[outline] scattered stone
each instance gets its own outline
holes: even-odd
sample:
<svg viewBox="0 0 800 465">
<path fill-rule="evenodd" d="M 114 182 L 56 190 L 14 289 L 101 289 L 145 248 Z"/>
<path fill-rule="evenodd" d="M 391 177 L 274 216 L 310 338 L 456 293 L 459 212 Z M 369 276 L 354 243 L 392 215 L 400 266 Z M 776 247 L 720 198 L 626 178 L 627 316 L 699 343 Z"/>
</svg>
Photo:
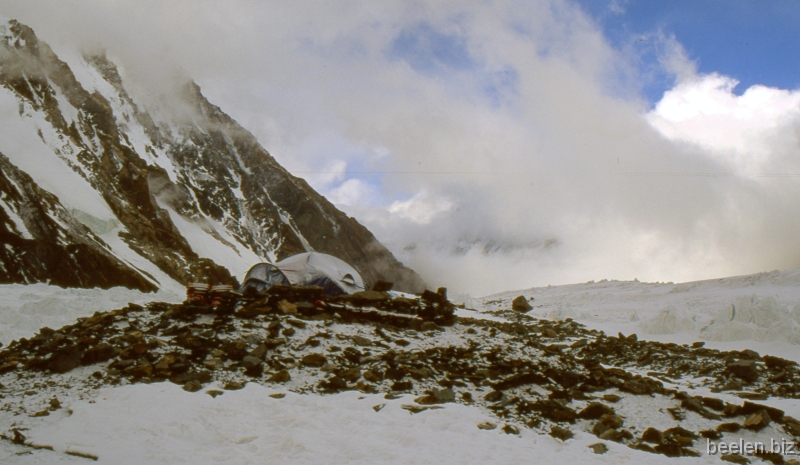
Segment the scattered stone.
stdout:
<svg viewBox="0 0 800 465">
<path fill-rule="evenodd" d="M 273 393 L 268 396 L 271 398 L 277 399 L 281 399 L 285 398 L 286 394 L 284 393 Z"/>
<path fill-rule="evenodd" d="M 555 438 L 560 440 L 565 441 L 574 437 L 574 434 L 569 429 L 561 427 L 557 425 L 553 425 L 550 430 L 549 435 Z"/>
<path fill-rule="evenodd" d="M 239 390 L 243 388 L 245 384 L 233 381 L 231 381 L 226 383 L 223 387 L 223 389 L 228 390 Z"/>
<path fill-rule="evenodd" d="M 608 447 L 603 443 L 595 443 L 588 446 L 592 451 L 593 453 L 598 454 L 604 454 L 608 451 Z"/>
<path fill-rule="evenodd" d="M 524 296 L 521 295 L 512 300 L 512 309 L 516 311 L 523 312 L 530 311 L 533 307 L 529 304 L 527 300 Z"/>
<path fill-rule="evenodd" d="M 375 412 L 378 412 L 382 410 L 386 405 L 385 403 L 381 403 L 383 404 L 379 404 L 372 407 Z"/>
<path fill-rule="evenodd" d="M 183 385 L 183 390 L 187 391 L 188 392 L 196 392 L 202 389 L 204 387 L 203 386 L 199 381 L 195 380 L 190 380 L 192 381 L 189 381 Z"/>
<path fill-rule="evenodd" d="M 621 397 L 615 394 L 603 394 L 603 399 L 608 402 L 615 403 L 622 399 L 621 398 Z"/>
<path fill-rule="evenodd" d="M 765 409 L 751 414 L 747 417 L 743 423 L 743 427 L 755 431 L 759 431 L 769 425 L 771 421 L 770 416 Z"/>
<path fill-rule="evenodd" d="M 224 392 L 220 390 L 209 390 L 205 392 L 213 398 L 217 398 L 216 397 L 223 394 Z"/>
<path fill-rule="evenodd" d="M 365 337 L 359 336 L 354 336 L 352 339 L 355 344 L 359 346 L 366 346 L 364 347 L 372 346 L 372 341 L 369 339 Z"/>
<path fill-rule="evenodd" d="M 305 355 L 302 359 L 302 363 L 304 366 L 315 367 L 321 367 L 325 364 L 327 360 L 325 356 L 319 353 L 310 353 L 312 354 Z"/>
<path fill-rule="evenodd" d="M 290 373 L 286 370 L 281 370 L 269 377 L 267 381 L 271 382 L 280 383 L 284 383 L 290 381 L 291 379 Z"/>
<path fill-rule="evenodd" d="M 725 454 L 720 456 L 721 460 L 741 465 L 747 465 L 751 463 L 749 459 L 741 455 L 737 454 Z"/>
<path fill-rule="evenodd" d="M 478 423 L 477 426 L 479 429 L 486 430 L 494 430 L 497 426 L 496 424 L 488 421 L 483 421 L 485 422 Z"/>
<path fill-rule="evenodd" d="M 286 314 L 297 314 L 298 312 L 296 304 L 291 303 L 286 300 L 281 300 L 278 304 L 278 309 L 281 313 Z"/>
<path fill-rule="evenodd" d="M 519 431 L 518 427 L 509 424 L 505 424 L 501 430 L 507 434 L 519 435 L 520 431 Z"/>
<path fill-rule="evenodd" d="M 597 402 L 591 402 L 590 404 L 578 413 L 578 417 L 584 419 L 594 420 L 599 419 L 604 415 L 613 415 L 615 410 L 601 403 Z"/>
</svg>

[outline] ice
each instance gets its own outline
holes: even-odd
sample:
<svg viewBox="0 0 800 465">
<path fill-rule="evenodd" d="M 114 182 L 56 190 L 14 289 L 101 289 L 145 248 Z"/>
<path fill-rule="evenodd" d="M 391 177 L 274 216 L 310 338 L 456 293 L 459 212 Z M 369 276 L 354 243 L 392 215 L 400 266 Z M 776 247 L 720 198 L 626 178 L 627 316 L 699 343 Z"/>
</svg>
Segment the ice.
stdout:
<svg viewBox="0 0 800 465">
<path fill-rule="evenodd" d="M 800 361 L 800 353 L 797 349 L 800 337 L 800 270 L 786 270 L 676 284 L 602 280 L 593 282 L 510 291 L 475 299 L 475 308 L 488 311 L 511 307 L 511 302 L 516 296 L 534 297 L 533 308 L 528 314 L 540 318 L 571 318 L 590 327 L 612 334 L 620 332 L 627 334 L 636 333 L 644 339 L 666 342 L 688 343 L 705 340 L 708 346 L 722 350 L 741 350 L 746 348 L 794 360 Z M 735 318 L 732 313 L 733 308 L 739 309 Z"/>
<path fill-rule="evenodd" d="M 672 305 L 668 305 L 658 313 L 655 317 L 641 323 L 641 327 L 644 332 L 650 334 L 673 334 L 678 332 L 695 330 L 697 325 L 687 312 L 683 309 L 679 309 Z"/>
<path fill-rule="evenodd" d="M 12 284 L 0 286 L 0 343 L 7 344 L 11 341 L 24 337 L 28 338 L 36 334 L 41 327 L 59 328 L 75 322 L 76 318 L 90 316 L 97 311 L 107 311 L 127 306 L 129 302 L 141 304 L 153 301 L 181 302 L 184 296 L 163 289 L 157 293 L 145 293 L 120 287 L 107 290 L 99 289 L 84 289 L 66 288 L 45 284 L 32 284 L 26 285 Z"/>
<path fill-rule="evenodd" d="M 701 330 L 701 335 L 704 339 L 719 341 L 731 341 L 746 340 L 786 342 L 795 344 L 800 343 L 800 326 L 793 318 L 793 314 L 784 306 L 780 305 L 771 297 L 761 297 L 754 295 L 737 297 L 730 306 L 723 308 L 712 322 Z"/>
</svg>

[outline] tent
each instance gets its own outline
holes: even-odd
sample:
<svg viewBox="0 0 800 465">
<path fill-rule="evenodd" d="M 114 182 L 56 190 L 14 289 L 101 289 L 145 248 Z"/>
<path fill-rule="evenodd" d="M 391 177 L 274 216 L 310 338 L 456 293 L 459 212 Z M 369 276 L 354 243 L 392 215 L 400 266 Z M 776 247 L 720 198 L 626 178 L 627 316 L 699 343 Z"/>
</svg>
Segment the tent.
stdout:
<svg viewBox="0 0 800 465">
<path fill-rule="evenodd" d="M 363 280 L 355 269 L 344 261 L 330 255 L 314 252 L 309 252 L 292 256 L 276 263 L 260 263 L 253 266 L 245 276 L 241 291 L 245 292 L 248 288 L 258 291 L 264 291 L 276 284 L 289 284 L 297 286 L 319 286 L 323 288 L 323 293 L 330 295 L 349 294 L 366 289 Z"/>
</svg>

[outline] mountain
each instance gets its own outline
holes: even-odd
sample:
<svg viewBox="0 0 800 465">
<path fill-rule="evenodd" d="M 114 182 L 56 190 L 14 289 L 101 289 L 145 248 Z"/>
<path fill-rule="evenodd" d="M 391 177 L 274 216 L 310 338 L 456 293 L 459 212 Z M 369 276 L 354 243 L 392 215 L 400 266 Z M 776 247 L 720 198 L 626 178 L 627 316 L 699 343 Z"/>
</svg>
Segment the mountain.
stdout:
<svg viewBox="0 0 800 465">
<path fill-rule="evenodd" d="M 403 266 L 366 228 L 334 207 L 303 180 L 286 172 L 249 132 L 204 97 L 199 86 L 190 81 L 159 104 L 136 101 L 126 89 L 124 73 L 104 55 L 67 54 L 59 58 L 29 27 L 9 19 L 0 29 L 0 202 L 0 283 L 49 282 L 65 286 L 94 287 L 124 286 L 144 290 L 201 280 L 228 283 L 257 261 L 276 260 L 305 251 L 326 252 L 354 265 L 369 286 L 378 280 L 394 281 L 396 289 L 419 293 L 425 286 L 418 274 Z"/>
</svg>

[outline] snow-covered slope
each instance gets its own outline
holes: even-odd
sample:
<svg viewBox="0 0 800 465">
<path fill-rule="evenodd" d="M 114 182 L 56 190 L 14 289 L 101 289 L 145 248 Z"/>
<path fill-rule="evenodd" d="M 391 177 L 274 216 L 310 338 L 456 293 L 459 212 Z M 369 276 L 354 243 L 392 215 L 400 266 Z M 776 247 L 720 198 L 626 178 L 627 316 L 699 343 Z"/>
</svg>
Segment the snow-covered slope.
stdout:
<svg viewBox="0 0 800 465">
<path fill-rule="evenodd" d="M 188 82 L 155 103 L 135 102 L 124 86 L 125 80 L 113 62 L 101 55 L 86 56 L 69 50 L 60 58 L 27 27 L 15 21 L 0 20 L 0 150 L 6 162 L 25 175 L 34 192 L 49 196 L 48 203 L 72 224 L 82 223 L 96 234 L 91 240 L 94 255 L 108 255 L 119 264 L 114 272 L 104 271 L 109 279 L 62 280 L 61 284 L 84 287 L 122 285 L 143 290 L 199 280 L 230 282 L 256 261 L 279 259 L 300 252 L 314 250 L 334 255 L 356 266 L 369 285 L 379 279 L 395 282 L 399 289 L 420 291 L 425 286 L 414 272 L 402 266 L 364 227 L 338 210 L 303 181 L 286 172 L 250 133 L 205 99 L 196 83 Z M 0 221 L 6 230 L 23 239 L 68 244 L 87 243 L 74 237 L 61 240 L 52 235 L 32 236 L 30 224 L 40 219 L 6 202 L 0 202 Z M 28 283 L 55 280 L 55 276 L 27 271 L 0 277 L 0 282 Z M 0 265 L 9 268 L 54 269 L 29 255 L 25 264 L 10 261 L 9 255 L 0 255 Z M 76 259 L 69 266 L 78 275 L 109 269 Z"/>
<path fill-rule="evenodd" d="M 680 342 L 706 341 L 708 345 L 722 349 L 735 349 L 750 348 L 798 360 L 800 356 L 796 350 L 796 344 L 800 343 L 800 270 L 788 270 L 678 284 L 668 283 L 646 283 L 635 281 L 602 281 L 505 292 L 476 300 L 475 305 L 479 310 L 491 310 L 511 307 L 511 300 L 519 295 L 526 296 L 533 307 L 529 315 L 557 319 L 571 318 L 588 326 L 614 334 L 619 331 L 626 334 L 635 333 L 644 339 Z"/>
</svg>

